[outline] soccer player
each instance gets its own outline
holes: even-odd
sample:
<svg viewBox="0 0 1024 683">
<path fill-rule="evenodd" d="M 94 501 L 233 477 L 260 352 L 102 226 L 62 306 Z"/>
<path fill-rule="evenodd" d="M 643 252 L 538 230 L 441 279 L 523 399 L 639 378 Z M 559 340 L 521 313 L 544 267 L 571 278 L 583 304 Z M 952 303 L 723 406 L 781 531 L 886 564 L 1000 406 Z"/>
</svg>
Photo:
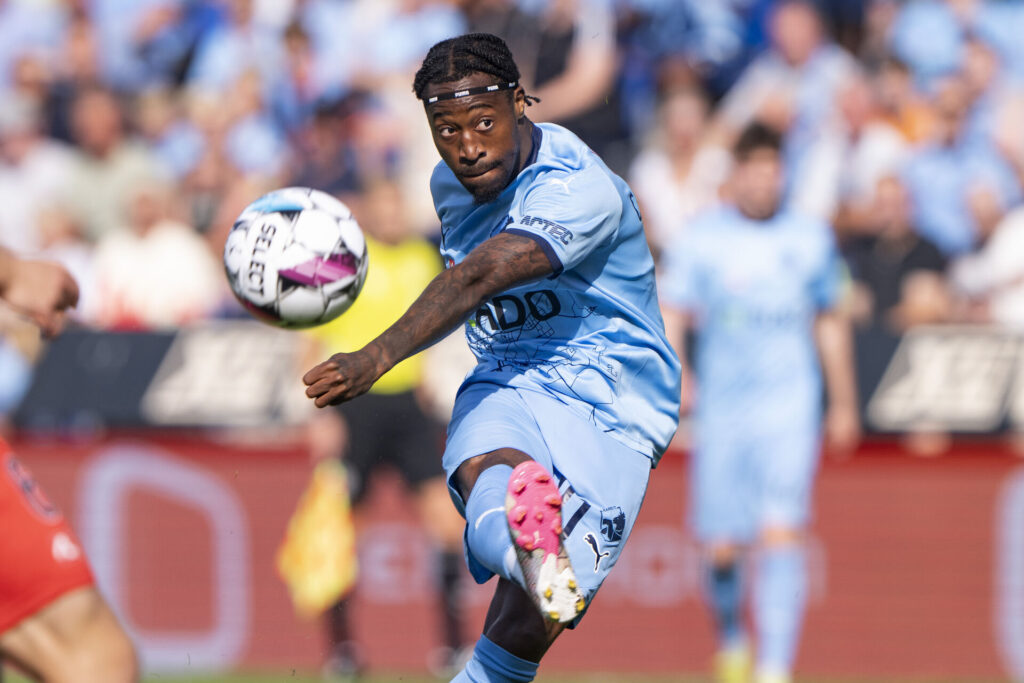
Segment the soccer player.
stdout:
<svg viewBox="0 0 1024 683">
<path fill-rule="evenodd" d="M 691 503 L 694 529 L 707 554 L 706 588 L 718 630 L 717 674 L 722 683 L 746 681 L 750 665 L 749 640 L 742 620 L 743 588 L 741 549 L 756 545 L 753 613 L 758 643 L 757 682 L 784 683 L 790 678 L 807 591 L 806 569 L 800 538 L 808 520 L 812 482 L 819 451 L 821 387 L 819 356 L 828 389 L 827 434 L 837 448 L 850 449 L 859 435 L 849 327 L 835 308 L 840 284 L 840 264 L 829 225 L 780 208 L 783 175 L 780 134 L 756 122 L 743 131 L 734 148 L 734 167 L 728 188 L 732 202 L 696 217 L 667 252 L 661 280 L 666 328 L 682 358 L 686 324 L 694 324 L 697 333 L 696 382 L 684 362 L 682 404 L 694 408 L 694 450 Z"/>
<path fill-rule="evenodd" d="M 50 503 L 24 466 L 15 459 L 6 445 L 0 442 L 0 581 L 0 663 L 7 658 L 34 679 L 48 683 L 127 683 L 138 679 L 134 647 L 93 584 L 93 578 L 81 548 L 61 513 Z M 55 264 L 21 259 L 0 247 L 0 299 L 36 323 L 49 336 L 62 328 L 65 310 L 75 305 L 78 297 L 77 285 L 65 269 Z"/>
<path fill-rule="evenodd" d="M 498 574 L 494 597 L 471 660 L 453 681 L 531 681 L 543 654 L 565 627 L 576 624 L 618 557 L 636 519 L 651 470 L 672 437 L 678 421 L 679 362 L 665 336 L 657 302 L 652 261 L 634 199 L 627 185 L 572 133 L 554 124 L 533 124 L 525 114 L 530 99 L 518 83 L 519 71 L 505 43 L 490 34 L 471 34 L 441 42 L 431 48 L 413 82 L 442 160 L 433 172 L 431 188 L 442 229 L 441 251 L 447 266 L 396 323 L 357 352 L 336 354 L 304 375 L 308 395 L 321 407 L 358 397 L 398 361 L 439 340 L 462 322 L 478 363 L 461 388 L 449 426 L 443 462 L 452 500 L 466 519 L 465 550 L 471 574 L 481 583 Z"/>
</svg>

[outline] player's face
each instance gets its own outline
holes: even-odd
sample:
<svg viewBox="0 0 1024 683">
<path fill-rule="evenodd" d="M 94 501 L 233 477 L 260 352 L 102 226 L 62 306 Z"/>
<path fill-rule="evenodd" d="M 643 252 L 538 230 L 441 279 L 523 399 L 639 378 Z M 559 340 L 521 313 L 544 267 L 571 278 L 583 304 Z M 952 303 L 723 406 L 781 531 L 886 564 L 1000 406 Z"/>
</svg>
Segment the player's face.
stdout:
<svg viewBox="0 0 1024 683">
<path fill-rule="evenodd" d="M 735 203 L 742 213 L 751 218 L 758 220 L 770 218 L 777 210 L 781 196 L 783 176 L 780 156 L 778 152 L 769 148 L 752 150 L 747 157 L 737 161 L 732 178 L 732 189 Z"/>
<path fill-rule="evenodd" d="M 522 88 L 517 88 L 511 97 L 508 90 L 442 101 L 429 105 L 426 110 L 435 145 L 442 158 L 465 188 L 481 203 L 495 199 L 520 170 L 523 149 L 521 123 L 525 122 L 525 99 Z M 429 85 L 425 92 L 427 96 L 494 84 L 496 79 L 488 74 L 477 73 L 455 82 Z"/>
</svg>

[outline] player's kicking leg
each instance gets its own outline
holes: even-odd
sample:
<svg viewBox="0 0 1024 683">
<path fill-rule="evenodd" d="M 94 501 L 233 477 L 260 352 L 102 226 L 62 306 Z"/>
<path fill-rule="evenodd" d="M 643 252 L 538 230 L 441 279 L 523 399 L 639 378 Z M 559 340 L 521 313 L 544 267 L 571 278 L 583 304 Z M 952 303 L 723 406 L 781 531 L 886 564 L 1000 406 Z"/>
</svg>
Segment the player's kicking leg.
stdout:
<svg viewBox="0 0 1024 683">
<path fill-rule="evenodd" d="M 0 656 L 10 661 L 31 677 L 45 683 L 131 683 L 138 680 L 138 668 L 132 644 L 109 608 L 94 587 L 86 586 L 71 591 L 61 596 L 0 634 Z"/>
<path fill-rule="evenodd" d="M 450 425 L 444 464 L 452 497 L 465 518 L 465 552 L 471 575 L 480 584 L 498 574 L 499 580 L 483 631 L 468 665 L 453 681 L 481 683 L 533 680 L 539 661 L 559 634 L 580 619 L 618 558 L 637 517 L 651 472 L 650 458 L 622 444 L 557 401 L 536 392 L 520 392 L 510 387 L 478 385 L 465 388 L 458 398 Z"/>
<path fill-rule="evenodd" d="M 458 478 L 464 491 L 470 491 L 466 505 L 467 541 L 472 551 L 470 566 L 472 574 L 484 578 L 492 572 L 500 577 L 482 632 L 467 666 L 453 679 L 453 683 L 488 683 L 492 681 L 532 681 L 540 659 L 567 623 L 582 613 L 585 604 L 562 541 L 561 507 L 563 500 L 549 473 L 522 451 L 506 448 L 470 459 L 458 469 Z"/>
</svg>

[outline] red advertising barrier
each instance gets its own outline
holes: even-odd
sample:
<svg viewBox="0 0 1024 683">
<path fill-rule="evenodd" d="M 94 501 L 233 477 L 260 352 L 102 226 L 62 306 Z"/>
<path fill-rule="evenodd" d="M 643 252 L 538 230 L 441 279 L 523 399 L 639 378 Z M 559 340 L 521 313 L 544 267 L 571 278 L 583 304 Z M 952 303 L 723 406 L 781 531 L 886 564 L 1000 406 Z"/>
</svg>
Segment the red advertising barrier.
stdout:
<svg viewBox="0 0 1024 683">
<path fill-rule="evenodd" d="M 307 457 L 295 448 L 244 447 L 195 438 L 112 438 L 88 444 L 15 440 L 16 451 L 77 527 L 104 590 L 136 638 L 148 669 L 206 671 L 228 669 L 316 670 L 323 656 L 324 642 L 320 626 L 297 619 L 272 564 L 288 518 L 310 472 Z M 883 443 L 845 462 L 825 462 L 819 481 L 816 520 L 810 545 L 812 595 L 797 668 L 808 674 L 909 676 L 1024 677 L 1024 462 L 989 446 L 960 445 L 951 456 L 916 460 Z M 620 561 L 580 628 L 560 639 L 545 662 L 544 670 L 676 672 L 705 670 L 714 645 L 699 594 L 698 556 L 685 528 L 685 458 L 672 453 L 655 472 L 641 518 Z M 370 500 L 360 549 L 361 582 L 355 609 L 356 627 L 372 668 L 421 671 L 437 641 L 431 553 L 395 480 L 383 479 Z M 491 588 L 473 586 L 467 577 L 467 641 L 475 639 Z"/>
</svg>

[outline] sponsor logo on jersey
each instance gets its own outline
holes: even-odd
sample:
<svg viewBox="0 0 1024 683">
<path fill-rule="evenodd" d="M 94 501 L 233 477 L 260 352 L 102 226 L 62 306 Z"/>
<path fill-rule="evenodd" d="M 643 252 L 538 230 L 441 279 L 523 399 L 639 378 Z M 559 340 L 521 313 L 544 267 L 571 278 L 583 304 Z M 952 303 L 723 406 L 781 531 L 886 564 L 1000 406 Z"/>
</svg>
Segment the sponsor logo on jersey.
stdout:
<svg viewBox="0 0 1024 683">
<path fill-rule="evenodd" d="M 574 237 L 573 233 L 565 227 L 546 219 L 532 216 L 524 216 L 518 223 L 525 227 L 535 227 L 557 239 L 564 245 L 568 245 Z"/>
<path fill-rule="evenodd" d="M 530 320 L 543 321 L 558 315 L 561 311 L 561 304 L 553 289 L 531 290 L 520 297 L 512 294 L 499 295 L 477 310 L 475 320 L 477 326 L 488 331 L 504 331 L 521 327 Z"/>
</svg>

